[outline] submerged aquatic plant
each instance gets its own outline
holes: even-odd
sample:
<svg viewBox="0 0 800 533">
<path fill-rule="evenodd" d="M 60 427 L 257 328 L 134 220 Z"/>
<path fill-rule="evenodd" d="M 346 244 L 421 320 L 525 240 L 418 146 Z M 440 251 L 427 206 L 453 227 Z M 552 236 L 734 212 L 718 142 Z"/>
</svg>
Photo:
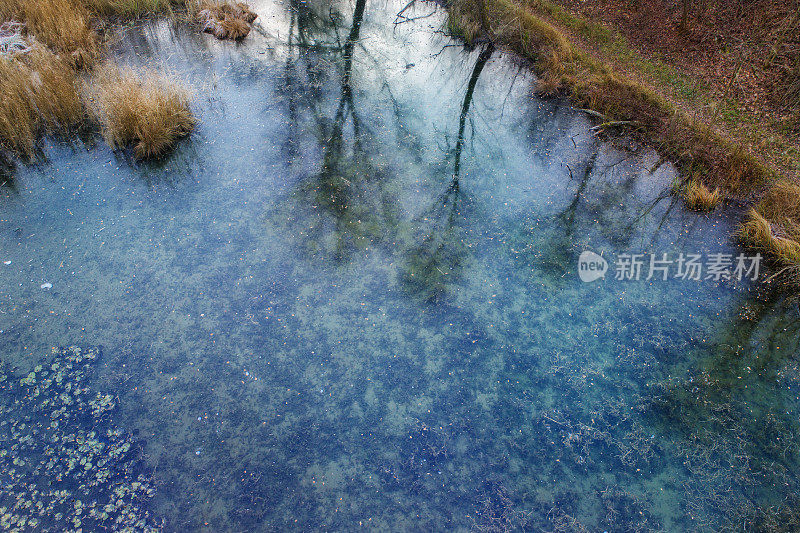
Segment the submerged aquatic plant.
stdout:
<svg viewBox="0 0 800 533">
<path fill-rule="evenodd" d="M 45 365 L 39 365 L 21 379 L 6 367 L 0 368 L 0 482 L 0 529 L 18 531 L 40 527 L 44 530 L 75 531 L 100 529 L 154 531 L 157 527 L 145 504 L 154 493 L 148 476 L 142 472 L 140 457 L 130 436 L 111 422 L 110 415 L 116 404 L 115 397 L 94 392 L 86 384 L 87 373 L 98 356 L 98 350 L 72 347 L 65 349 L 53 349 L 53 358 Z"/>
<path fill-rule="evenodd" d="M 86 89 L 95 105 L 95 111 L 101 124 L 106 141 L 113 147 L 132 145 L 137 158 L 151 158 L 161 156 L 174 146 L 178 139 L 189 134 L 197 122 L 189 106 L 189 92 L 179 83 L 150 70 L 137 71 L 129 68 L 122 68 L 108 63 L 95 74 L 93 85 Z"/>
</svg>

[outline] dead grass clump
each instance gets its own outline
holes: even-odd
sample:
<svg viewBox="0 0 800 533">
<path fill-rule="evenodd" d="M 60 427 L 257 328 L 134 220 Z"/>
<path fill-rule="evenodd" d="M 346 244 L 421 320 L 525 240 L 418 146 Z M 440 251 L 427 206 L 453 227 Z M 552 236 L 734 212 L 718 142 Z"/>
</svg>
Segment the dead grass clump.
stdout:
<svg viewBox="0 0 800 533">
<path fill-rule="evenodd" d="M 107 65 L 97 72 L 88 91 L 96 107 L 96 111 L 106 140 L 113 147 L 133 146 L 136 158 L 150 158 L 160 156 L 169 150 L 178 139 L 189 134 L 196 124 L 196 120 L 189 106 L 189 94 L 181 85 L 150 70 L 139 71 Z"/>
<path fill-rule="evenodd" d="M 190 7 L 194 13 L 195 19 L 203 25 L 203 31 L 209 33 L 222 40 L 241 40 L 249 34 L 253 23 L 257 16 L 246 3 L 227 0 L 196 0 Z"/>
<path fill-rule="evenodd" d="M 75 74 L 65 62 L 40 45 L 36 45 L 29 53 L 10 58 L 0 56 L 0 85 L 3 89 L 3 97 L 0 101 L 0 146 L 15 153 L 29 157 L 33 156 L 35 141 L 39 134 L 64 131 L 84 120 L 84 109 L 77 90 Z"/>
<path fill-rule="evenodd" d="M 446 30 L 449 35 L 463 39 L 467 44 L 472 45 L 487 29 L 486 5 L 485 0 L 454 0 L 448 4 L 448 15 L 446 23 Z"/>
<path fill-rule="evenodd" d="M 32 99 L 43 124 L 49 131 L 64 130 L 84 120 L 85 112 L 78 90 L 74 71 L 62 60 L 43 47 L 37 45 L 24 60 L 32 71 L 33 86 Z"/>
<path fill-rule="evenodd" d="M 751 209 L 748 214 L 746 220 L 739 226 L 738 235 L 745 244 L 769 253 L 778 262 L 789 268 L 794 267 L 800 274 L 800 243 L 790 237 L 780 226 L 772 224 L 755 209 Z"/>
<path fill-rule="evenodd" d="M 545 50 L 541 50 L 538 63 L 539 77 L 537 87 L 539 92 L 543 94 L 555 94 L 569 84 L 570 72 L 565 68 L 567 64 L 564 57 L 558 48 L 549 47 Z"/>
<path fill-rule="evenodd" d="M 742 241 L 754 248 L 767 252 L 779 267 L 778 273 L 784 281 L 796 286 L 800 286 L 800 185 L 786 181 L 780 181 L 769 190 L 756 207 L 749 212 L 746 220 L 741 225 L 738 233 Z"/>
<path fill-rule="evenodd" d="M 489 4 L 489 18 L 492 33 L 503 41 L 508 43 L 528 57 L 537 58 L 542 50 L 554 49 L 558 51 L 561 56 L 572 56 L 572 48 L 567 39 L 553 26 L 535 15 L 531 12 L 520 8 L 508 0 L 492 0 Z"/>
<path fill-rule="evenodd" d="M 634 121 L 647 130 L 652 130 L 662 127 L 669 119 L 671 114 L 665 101 L 658 95 L 639 83 L 620 79 L 609 72 L 595 74 L 590 80 L 586 90 L 586 97 L 583 103 L 590 108 L 598 111 L 612 120 L 627 121 Z"/>
<path fill-rule="evenodd" d="M 779 181 L 767 192 L 758 205 L 758 210 L 762 215 L 773 223 L 783 228 L 790 237 L 800 241 L 800 185 L 787 181 Z"/>
<path fill-rule="evenodd" d="M 712 190 L 695 178 L 691 178 L 679 188 L 678 192 L 685 202 L 687 208 L 697 211 L 711 211 L 716 207 L 719 202 L 721 197 L 719 187 Z"/>
<path fill-rule="evenodd" d="M 74 63 L 79 67 L 87 63 L 96 56 L 98 48 L 97 36 L 89 26 L 90 14 L 84 5 L 77 0 L 3 0 L 0 4 L 0 19 L 21 21 L 38 40 L 57 52 L 71 56 Z"/>
<path fill-rule="evenodd" d="M 100 15 L 113 15 L 125 17 L 154 13 L 162 13 L 170 11 L 174 0 L 83 0 L 84 5 L 91 11 Z"/>
<path fill-rule="evenodd" d="M 660 126 L 656 125 L 646 131 L 664 157 L 672 158 L 684 175 L 701 172 L 705 183 L 722 189 L 733 195 L 751 195 L 772 176 L 772 172 L 743 148 L 719 136 L 706 125 L 700 123 L 681 112 L 675 112 L 672 116 L 666 119 Z"/>
<path fill-rule="evenodd" d="M 0 101 L 0 142 L 4 148 L 19 153 L 24 153 L 30 155 L 33 151 L 37 124 L 35 110 L 30 100 L 29 91 L 32 86 L 32 81 L 30 72 L 15 60 L 0 56 L 0 84 L 3 88 L 3 97 Z"/>
</svg>

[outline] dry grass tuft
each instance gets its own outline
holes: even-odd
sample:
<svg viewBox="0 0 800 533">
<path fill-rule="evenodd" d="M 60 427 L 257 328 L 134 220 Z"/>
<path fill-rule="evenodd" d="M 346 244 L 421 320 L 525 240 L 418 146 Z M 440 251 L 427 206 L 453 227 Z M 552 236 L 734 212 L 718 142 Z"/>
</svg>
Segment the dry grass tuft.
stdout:
<svg viewBox="0 0 800 533">
<path fill-rule="evenodd" d="M 765 195 L 758 206 L 758 211 L 765 217 L 774 223 L 784 228 L 787 233 L 795 239 L 800 240 L 800 185 L 786 181 L 780 181 L 773 186 Z"/>
<path fill-rule="evenodd" d="M 0 101 L 0 145 L 7 150 L 29 157 L 33 155 L 36 137 L 40 134 L 63 131 L 83 121 L 85 113 L 77 88 L 75 75 L 70 66 L 41 45 L 35 45 L 29 53 L 11 58 L 0 56 L 0 85 L 3 89 L 3 97 Z"/>
<path fill-rule="evenodd" d="M 712 190 L 707 187 L 697 179 L 691 178 L 684 184 L 678 188 L 678 192 L 685 202 L 687 208 L 697 211 L 711 211 L 720 203 L 721 196 L 719 188 Z"/>
<path fill-rule="evenodd" d="M 96 106 L 96 112 L 102 126 L 104 137 L 111 146 L 118 147 L 133 145 L 135 156 L 139 158 L 157 157 L 167 152 L 178 139 L 189 134 L 197 123 L 189 105 L 189 92 L 177 83 L 149 70 L 138 71 L 107 65 L 98 71 L 88 91 Z"/>
<path fill-rule="evenodd" d="M 745 244 L 768 253 L 776 263 L 783 279 L 794 285 L 800 285 L 800 185 L 786 181 L 780 181 L 770 189 L 756 207 L 749 212 L 746 220 L 741 224 L 738 235 Z"/>
<path fill-rule="evenodd" d="M 574 50 L 564 35 L 551 25 L 529 11 L 521 9 L 509 0 L 493 0 L 488 3 L 489 20 L 494 22 L 490 27 L 493 36 L 503 42 L 509 43 L 514 48 L 522 51 L 524 55 L 534 58 L 540 58 L 543 51 L 555 50 L 558 55 L 572 59 Z"/>
<path fill-rule="evenodd" d="M 173 0 L 83 0 L 83 4 L 94 13 L 101 15 L 108 15 L 128 17 L 146 14 L 169 12 L 172 8 Z"/>
<path fill-rule="evenodd" d="M 212 34 L 219 39 L 240 40 L 247 36 L 257 15 L 249 9 L 248 5 L 242 2 L 227 0 L 195 0 L 190 5 L 190 9 L 194 14 L 195 19 L 203 25 L 203 31 Z"/>
<path fill-rule="evenodd" d="M 800 243 L 789 237 L 781 227 L 771 223 L 755 209 L 751 209 L 745 221 L 741 224 L 738 233 L 743 242 L 755 248 L 765 251 L 781 263 L 788 267 L 793 267 L 800 272 Z"/>
<path fill-rule="evenodd" d="M 486 5 L 485 0 L 456 0 L 449 3 L 448 8 L 448 14 L 446 31 L 451 36 L 463 39 L 469 45 L 473 44 L 477 38 L 487 31 L 486 25 L 487 25 Z"/>
<path fill-rule="evenodd" d="M 91 14 L 83 4 L 77 0 L 1 0 L 0 5 L 0 20 L 16 20 L 25 24 L 28 30 L 40 41 L 56 52 L 70 56 L 75 66 L 80 67 L 91 62 L 98 52 L 98 38 L 89 25 Z"/>
<path fill-rule="evenodd" d="M 3 88 L 3 97 L 0 101 L 0 143 L 5 148 L 12 151 L 29 154 L 33 152 L 37 124 L 36 115 L 29 96 L 29 92 L 32 85 L 31 72 L 17 61 L 0 56 L 0 84 Z"/>
<path fill-rule="evenodd" d="M 25 59 L 30 69 L 34 72 L 32 98 L 43 124 L 49 131 L 64 130 L 83 121 L 85 117 L 85 110 L 79 94 L 75 73 L 65 61 L 60 59 L 44 47 L 36 46 Z"/>
</svg>

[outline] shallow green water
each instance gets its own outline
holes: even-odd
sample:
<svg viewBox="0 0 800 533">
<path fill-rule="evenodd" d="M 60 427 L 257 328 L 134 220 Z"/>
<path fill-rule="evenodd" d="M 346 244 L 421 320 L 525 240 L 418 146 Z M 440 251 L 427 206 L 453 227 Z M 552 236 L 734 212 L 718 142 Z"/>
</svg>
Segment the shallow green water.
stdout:
<svg viewBox="0 0 800 533">
<path fill-rule="evenodd" d="M 0 200 L 0 262 L 0 339 L 4 360 L 25 372 L 47 362 L 52 346 L 101 346 L 90 384 L 119 399 L 113 418 L 142 447 L 143 471 L 153 476 L 152 520 L 170 530 L 506 530 L 675 531 L 785 522 L 798 486 L 798 332 L 800 309 L 754 283 L 613 279 L 583 284 L 576 273 L 579 253 L 589 248 L 611 259 L 621 253 L 741 253 L 729 240 L 730 214 L 702 216 L 687 212 L 667 194 L 675 173 L 654 154 L 630 141 L 600 142 L 587 117 L 564 102 L 533 97 L 534 81 L 525 68 L 498 51 L 466 51 L 442 35 L 443 14 L 424 4 L 404 12 L 415 20 L 393 24 L 404 3 L 368 2 L 357 40 L 353 41 L 352 4 L 255 2 L 260 24 L 242 45 L 225 44 L 168 22 L 146 23 L 123 32 L 114 50 L 120 61 L 164 67 L 196 88 L 195 109 L 203 122 L 164 162 L 141 165 L 103 145 L 47 146 L 47 160 L 34 167 L 20 166 Z"/>
</svg>

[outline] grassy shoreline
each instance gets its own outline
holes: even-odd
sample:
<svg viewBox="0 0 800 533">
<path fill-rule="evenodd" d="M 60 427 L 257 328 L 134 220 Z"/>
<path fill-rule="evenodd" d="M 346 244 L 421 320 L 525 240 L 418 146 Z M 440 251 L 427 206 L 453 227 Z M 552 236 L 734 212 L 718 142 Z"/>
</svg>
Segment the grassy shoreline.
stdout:
<svg viewBox="0 0 800 533">
<path fill-rule="evenodd" d="M 720 133 L 691 114 L 683 102 L 676 102 L 663 88 L 629 75 L 620 65 L 581 45 L 576 33 L 595 42 L 612 43 L 625 57 L 633 54 L 613 30 L 569 13 L 557 4 L 544 0 L 453 0 L 448 6 L 448 31 L 473 45 L 485 39 L 530 60 L 540 80 L 540 91 L 544 93 L 565 93 L 579 106 L 597 112 L 603 129 L 620 129 L 646 139 L 664 158 L 673 161 L 679 170 L 681 182 L 674 187 L 675 192 L 685 200 L 688 207 L 702 211 L 712 209 L 721 196 L 754 204 L 736 235 L 745 245 L 766 253 L 774 265 L 777 276 L 787 287 L 800 285 L 800 187 L 783 175 L 780 168 L 760 160 L 734 140 Z"/>
</svg>

